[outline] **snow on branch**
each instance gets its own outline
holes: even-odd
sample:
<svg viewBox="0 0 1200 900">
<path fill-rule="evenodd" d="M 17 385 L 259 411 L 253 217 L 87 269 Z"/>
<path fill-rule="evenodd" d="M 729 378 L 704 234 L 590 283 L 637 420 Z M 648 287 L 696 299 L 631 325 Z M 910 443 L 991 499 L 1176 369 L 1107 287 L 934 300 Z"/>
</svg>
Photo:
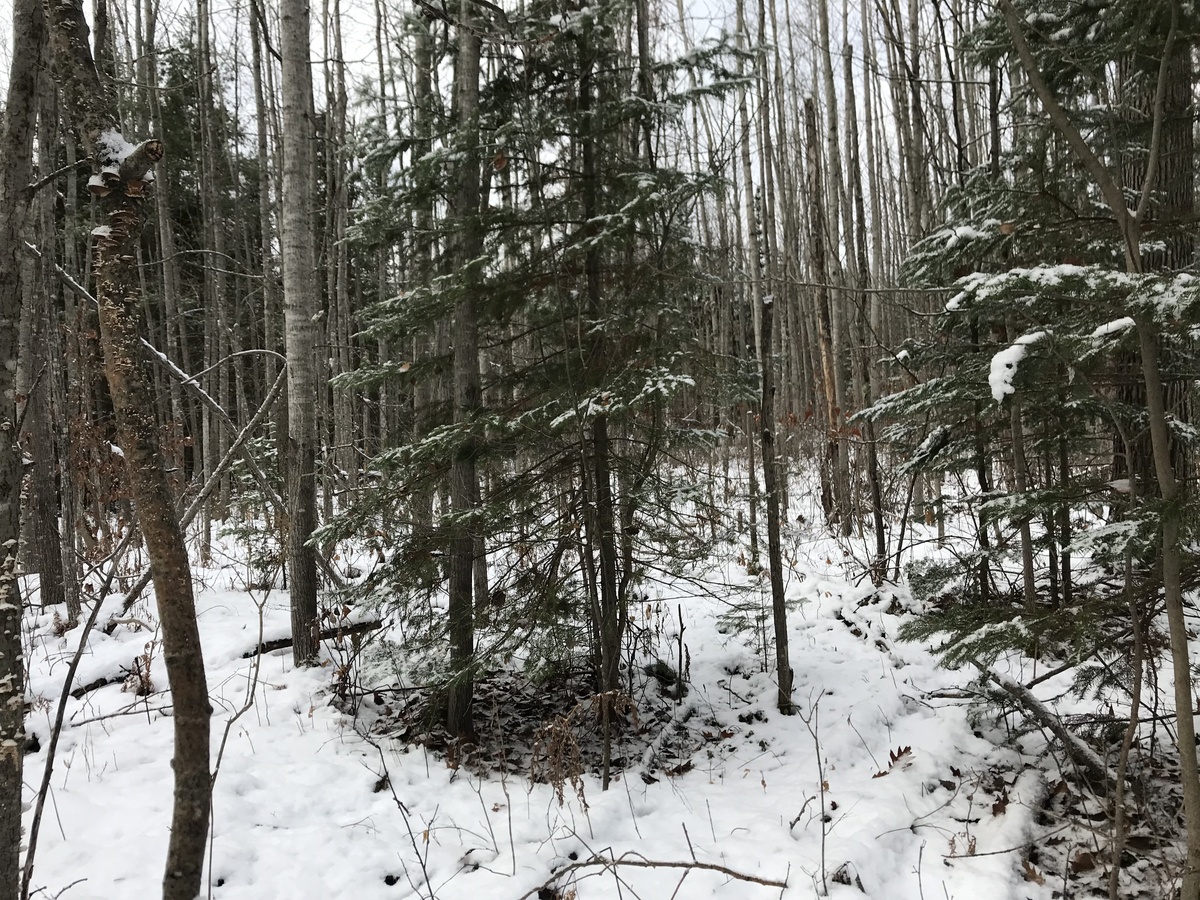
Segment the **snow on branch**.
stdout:
<svg viewBox="0 0 1200 900">
<path fill-rule="evenodd" d="M 997 403 L 1001 403 L 1006 395 L 1016 393 L 1013 383 L 1019 362 L 1027 355 L 1027 347 L 1049 335 L 1047 331 L 1041 330 L 1020 337 L 1010 346 L 992 356 L 989 378 L 989 383 L 992 394 Z"/>
<path fill-rule="evenodd" d="M 979 661 L 973 660 L 974 664 L 986 679 L 994 683 L 1020 704 L 1032 718 L 1058 738 L 1073 761 L 1095 785 L 1108 786 L 1111 778 L 1108 767 L 1094 749 L 1066 726 L 1062 719 L 1033 694 L 1028 688 L 1005 675 L 997 673 Z"/>
</svg>

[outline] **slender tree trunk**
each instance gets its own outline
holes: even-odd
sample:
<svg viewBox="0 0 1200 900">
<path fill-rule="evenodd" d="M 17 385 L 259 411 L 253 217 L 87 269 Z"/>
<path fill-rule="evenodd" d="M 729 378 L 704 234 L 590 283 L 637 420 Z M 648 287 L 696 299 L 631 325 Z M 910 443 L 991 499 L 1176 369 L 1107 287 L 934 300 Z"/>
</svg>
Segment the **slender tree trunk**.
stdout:
<svg viewBox="0 0 1200 900">
<path fill-rule="evenodd" d="M 610 786 L 612 716 L 615 693 L 618 689 L 621 640 L 615 525 L 616 517 L 612 486 L 612 452 L 607 413 L 599 410 L 590 425 L 591 504 L 588 513 L 589 541 L 598 557 L 597 576 L 598 582 L 599 620 L 596 624 L 600 653 L 598 678 L 604 746 L 601 773 L 603 790 Z M 588 34 L 579 37 L 580 60 L 579 107 L 581 126 L 579 137 L 582 167 L 583 217 L 590 234 L 597 233 L 596 219 L 600 211 L 600 174 L 599 145 L 594 114 L 596 99 L 595 60 Z M 601 287 L 601 255 L 593 239 L 586 248 L 584 261 L 587 313 L 592 322 L 602 321 L 606 306 Z M 603 328 L 595 328 L 586 346 L 587 383 L 594 385 L 600 382 L 609 365 L 608 339 Z"/>
<path fill-rule="evenodd" d="M 1010 425 L 1014 473 L 1013 484 L 1015 492 L 1023 498 L 1028 489 L 1028 467 L 1024 444 L 1024 428 L 1020 402 L 1015 395 L 1010 399 Z M 1032 612 L 1036 605 L 1036 591 L 1032 532 L 1029 516 L 1022 516 L 1018 523 L 1021 546 L 1023 581 L 1023 594 L 1026 611 Z"/>
<path fill-rule="evenodd" d="M 317 404 L 315 344 L 319 302 L 315 273 L 311 171 L 314 134 L 311 74 L 309 64 L 309 12 L 306 0 L 280 0 L 283 115 L 283 190 L 281 195 L 285 341 L 288 364 L 288 424 L 286 470 L 289 524 L 288 540 L 294 664 L 314 665 L 319 651 L 316 558 L 310 540 L 317 523 L 316 482 Z"/>
<path fill-rule="evenodd" d="M 788 716 L 794 712 L 792 700 L 792 672 L 790 664 L 784 577 L 782 561 L 780 507 L 777 472 L 778 462 L 774 446 L 774 378 L 771 357 L 766 356 L 761 367 L 762 393 L 760 411 L 761 439 L 765 497 L 768 532 L 768 557 L 772 595 L 772 607 L 777 669 L 777 704 L 780 712 Z M 761 316 L 762 346 L 771 347 L 774 298 L 769 296 L 764 298 Z"/>
<path fill-rule="evenodd" d="M 174 804 L 163 886 L 164 900 L 193 900 L 199 892 L 209 817 L 210 787 L 209 762 L 210 708 L 196 617 L 189 561 L 164 469 L 155 414 L 156 405 L 141 349 L 142 325 L 136 250 L 144 217 L 150 169 L 163 155 L 163 143 L 152 139 L 134 147 L 123 138 L 90 54 L 87 25 L 79 2 L 51 4 L 48 27 L 56 70 L 67 110 L 97 170 L 92 189 L 98 195 L 107 224 L 94 235 L 93 265 L 106 372 L 129 484 L 150 560 L 163 636 L 163 649 L 172 696 L 175 749 L 172 765 L 175 779 Z"/>
<path fill-rule="evenodd" d="M 881 395 L 878 368 L 870 359 L 870 350 L 876 343 L 877 294 L 866 295 L 866 289 L 872 285 L 871 270 L 867 247 L 867 224 L 861 167 L 857 139 L 848 141 L 848 182 L 854 214 L 855 227 L 853 233 L 856 286 L 865 292 L 860 294 L 856 333 L 859 341 L 858 356 L 863 373 L 860 389 L 862 408 L 868 408 Z M 877 586 L 882 583 L 886 567 L 887 539 L 874 421 L 868 419 L 864 426 L 868 480 L 875 537 L 875 558 L 871 565 L 872 580 Z M 847 132 L 852 135 L 858 134 L 858 118 L 852 65 L 853 49 L 848 42 L 843 49 L 843 66 Z M 868 132 L 867 146 L 873 157 L 873 149 Z M 865 318 L 863 313 L 868 307 L 871 311 L 870 319 Z M 880 227 L 873 219 L 873 227 Z"/>
<path fill-rule="evenodd" d="M 422 17 L 412 17 L 409 26 L 414 35 L 413 93 L 414 157 L 423 157 L 432 150 L 433 107 L 433 78 L 434 62 L 430 24 Z M 413 252 L 409 268 L 414 285 L 427 286 L 434 275 L 433 200 L 431 195 L 427 200 L 420 203 L 415 211 L 412 241 Z M 411 435 L 414 440 L 420 440 L 431 431 L 434 425 L 437 387 L 433 379 L 424 379 L 414 388 L 412 401 L 413 409 Z M 433 526 L 434 487 L 427 483 L 418 487 L 410 503 L 413 536 L 429 533 Z M 418 358 L 436 350 L 436 334 L 427 333 L 413 339 L 413 357 Z"/>
<path fill-rule="evenodd" d="M 20 437 L 34 463 L 28 474 L 25 530 L 30 536 L 24 547 L 28 561 L 27 570 L 38 573 L 39 601 L 44 606 L 66 605 L 67 625 L 74 628 L 80 615 L 80 600 L 77 592 L 67 595 L 59 531 L 60 512 L 57 473 L 66 469 L 57 462 L 52 428 L 51 367 L 57 367 L 61 361 L 52 358 L 50 352 L 54 345 L 49 332 L 58 325 L 46 279 L 38 276 L 36 261 L 28 255 L 24 260 L 20 283 L 24 298 L 25 340 L 19 353 L 23 358 L 18 371 L 24 375 L 19 392 L 25 395 L 24 426 Z"/>
<path fill-rule="evenodd" d="M 258 203 L 260 264 L 263 281 L 261 313 L 263 332 L 265 382 L 273 385 L 280 369 L 280 357 L 276 355 L 285 350 L 281 329 L 282 301 L 275 240 L 276 232 L 272 194 L 273 178 L 264 176 L 260 179 Z M 270 159 L 270 139 L 273 131 L 265 84 L 267 63 L 263 58 L 262 46 L 265 36 L 260 36 L 263 27 L 258 13 L 259 7 L 255 6 L 250 13 L 253 87 L 255 105 L 256 147 L 260 161 Z M 277 449 L 282 449 L 286 444 L 288 430 L 287 403 L 279 403 L 273 408 L 272 421 Z M 268 500 L 264 500 L 264 509 L 270 511 L 272 507 Z"/>
<path fill-rule="evenodd" d="M 843 448 L 838 436 L 844 429 L 843 411 L 838 402 L 835 350 L 833 340 L 825 240 L 825 221 L 822 203 L 822 180 L 814 101 L 809 96 L 804 104 L 807 163 L 809 246 L 813 276 L 816 283 L 814 290 L 817 324 L 817 339 L 822 378 L 827 455 L 832 481 L 833 496 L 825 511 L 830 522 L 839 522 L 849 516 L 849 486 L 845 479 L 847 469 L 839 459 Z"/>
<path fill-rule="evenodd" d="M 162 311 L 165 341 L 163 345 L 168 356 L 187 371 L 191 371 L 189 358 L 184 347 L 184 320 L 180 313 L 179 303 L 182 292 L 180 271 L 173 222 L 170 213 L 168 199 L 164 192 L 155 192 L 156 230 L 162 262 L 160 287 L 163 304 Z M 158 3 L 154 0 L 147 0 L 145 21 L 147 54 L 144 65 L 150 88 L 149 93 L 152 124 L 161 129 L 162 116 L 156 45 L 157 15 Z M 187 419 L 181 387 L 175 379 L 168 379 L 171 415 L 181 429 L 187 427 Z M 156 178 L 166 178 L 165 166 L 160 165 L 156 167 Z"/>
<path fill-rule="evenodd" d="M 43 190 L 37 199 L 39 215 L 37 233 L 42 255 L 38 289 L 44 299 L 46 322 L 46 352 L 49 364 L 45 373 L 50 399 L 50 427 L 57 468 L 58 508 L 61 523 L 58 529 L 60 566 L 69 619 L 73 608 L 77 617 L 81 609 L 80 584 L 80 557 L 77 552 L 75 492 L 76 473 L 70 463 L 72 450 L 71 439 L 74 434 L 67 409 L 67 384 L 72 365 L 66 356 L 63 335 L 65 294 L 52 267 L 57 257 L 57 245 L 54 220 L 57 197 L 54 191 Z M 56 86 L 50 78 L 42 77 L 39 86 L 38 156 L 48 167 L 55 158 L 59 142 L 59 121 Z M 48 59 L 48 49 L 43 45 L 41 58 L 44 64 Z"/>
<path fill-rule="evenodd" d="M 452 510 L 459 521 L 454 525 L 450 556 L 449 617 L 452 681 L 448 693 L 447 726 L 451 734 L 464 739 L 473 735 L 472 713 L 474 641 L 473 588 L 477 526 L 461 519 L 475 507 L 479 493 L 476 468 L 477 440 L 473 423 L 481 404 L 476 296 L 480 274 L 475 261 L 483 248 L 480 222 L 481 168 L 479 153 L 479 89 L 481 38 L 473 22 L 472 0 L 462 0 L 456 92 L 458 109 L 458 139 L 463 158 L 459 172 L 459 186 L 454 199 L 452 213 L 460 225 L 456 262 L 465 279 L 455 311 L 454 342 L 454 421 L 460 430 L 462 443 L 456 451 L 452 465 L 450 489 Z"/>
<path fill-rule="evenodd" d="M 7 99 L 0 128 L 0 156 L 5 162 L 0 169 L 0 207 L 5 211 L 0 223 L 0 874 L 0 900 L 16 900 L 19 894 L 23 759 L 25 742 L 24 719 L 25 668 L 21 628 L 23 607 L 19 583 L 18 559 L 22 465 L 15 427 L 17 422 L 14 379 L 17 369 L 17 340 L 22 298 L 20 279 L 25 220 L 30 200 L 25 188 L 30 182 L 37 90 L 37 71 L 44 35 L 42 5 L 36 0 L 16 0 L 13 5 L 12 54 Z"/>
<path fill-rule="evenodd" d="M 746 247 L 745 266 L 751 290 L 750 305 L 754 325 L 753 334 L 756 360 L 761 361 L 764 351 L 761 345 L 761 330 L 759 323 L 762 296 L 760 247 L 755 202 L 755 190 L 752 172 L 750 147 L 751 127 L 747 102 L 748 87 L 743 84 L 739 89 L 738 102 L 739 145 L 746 235 Z M 744 50 L 749 40 L 745 15 L 745 0 L 737 0 L 738 48 Z M 740 77 L 744 66 L 743 57 L 739 55 L 737 63 Z"/>
</svg>

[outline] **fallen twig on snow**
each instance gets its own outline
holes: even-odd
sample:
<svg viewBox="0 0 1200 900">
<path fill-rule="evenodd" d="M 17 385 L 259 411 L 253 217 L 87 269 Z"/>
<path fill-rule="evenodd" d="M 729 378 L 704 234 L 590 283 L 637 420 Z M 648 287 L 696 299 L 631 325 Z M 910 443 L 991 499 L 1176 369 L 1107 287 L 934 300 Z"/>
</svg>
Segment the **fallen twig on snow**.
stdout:
<svg viewBox="0 0 1200 900">
<path fill-rule="evenodd" d="M 373 631 L 382 627 L 382 621 L 374 620 L 323 629 L 319 634 L 319 640 L 323 641 Z M 100 677 L 93 681 L 75 688 L 69 693 L 72 698 L 79 699 L 97 689 L 110 685 L 123 683 L 129 675 L 128 671 L 122 671 L 116 674 Z M 241 659 L 250 659 L 258 655 L 289 647 L 293 644 L 292 635 L 261 642 L 255 647 L 248 650 L 241 654 Z"/>
<path fill-rule="evenodd" d="M 712 871 L 740 881 L 781 888 L 787 888 L 787 881 L 764 878 L 740 872 L 721 865 L 694 861 L 673 861 L 651 860 L 631 851 L 618 857 L 608 857 L 598 854 L 587 859 L 572 863 L 558 870 L 547 880 L 521 896 L 518 900 L 527 900 L 543 891 L 550 891 L 557 882 L 570 873 L 587 868 L 597 867 L 605 869 L 612 869 L 620 867 L 657 869 L 678 869 Z"/>
</svg>

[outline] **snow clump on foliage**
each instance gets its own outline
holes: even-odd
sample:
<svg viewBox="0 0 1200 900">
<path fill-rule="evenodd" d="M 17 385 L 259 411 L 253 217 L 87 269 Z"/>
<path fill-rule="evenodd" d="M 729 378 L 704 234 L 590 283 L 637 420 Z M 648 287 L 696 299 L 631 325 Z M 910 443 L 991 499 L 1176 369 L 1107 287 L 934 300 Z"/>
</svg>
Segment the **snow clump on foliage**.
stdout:
<svg viewBox="0 0 1200 900">
<path fill-rule="evenodd" d="M 1014 393 L 1013 380 L 1016 374 L 1018 363 L 1026 356 L 1028 346 L 1048 335 L 1046 331 L 1038 331 L 1019 337 L 1014 344 L 995 354 L 991 360 L 989 383 L 992 394 L 997 403 L 1001 403 L 1006 395 Z"/>
</svg>

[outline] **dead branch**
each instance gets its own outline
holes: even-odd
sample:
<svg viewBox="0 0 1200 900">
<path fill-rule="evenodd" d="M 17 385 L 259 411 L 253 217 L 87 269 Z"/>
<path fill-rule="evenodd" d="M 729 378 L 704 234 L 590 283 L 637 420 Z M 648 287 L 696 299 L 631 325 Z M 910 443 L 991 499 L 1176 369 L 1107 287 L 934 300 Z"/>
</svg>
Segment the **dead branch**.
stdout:
<svg viewBox="0 0 1200 900">
<path fill-rule="evenodd" d="M 383 622 L 376 620 L 326 628 L 320 631 L 318 638 L 322 641 L 381 629 Z M 249 650 L 242 654 L 242 658 L 247 659 L 259 655 L 292 646 L 293 637 L 289 636 L 268 641 L 262 641 L 256 648 Z"/>
<path fill-rule="evenodd" d="M 570 873 L 587 868 L 597 867 L 605 869 L 612 869 L 620 867 L 654 869 L 675 869 L 713 871 L 736 880 L 773 887 L 784 888 L 788 886 L 786 881 L 774 880 L 739 872 L 721 865 L 694 861 L 667 861 L 647 859 L 631 851 L 619 857 L 612 858 L 597 854 L 588 859 L 572 863 L 558 870 L 546 881 L 521 896 L 518 900 L 527 900 L 544 891 L 550 891 L 557 882 Z"/>
<path fill-rule="evenodd" d="M 382 621 L 370 621 L 341 626 L 335 626 L 322 630 L 319 635 L 319 640 L 329 640 L 344 636 L 354 635 L 376 630 L 382 627 Z M 122 672 L 115 675 L 104 676 L 71 690 L 70 697 L 78 699 L 95 690 L 109 685 L 123 683 L 129 672 Z M 291 646 L 293 639 L 290 635 L 285 637 L 261 642 L 257 647 L 247 650 L 240 656 L 244 659 L 250 659 L 257 655 L 285 648 Z M 73 676 L 73 670 L 69 674 Z"/>
<path fill-rule="evenodd" d="M 981 663 L 973 660 L 974 664 L 987 679 L 995 684 L 1017 701 L 1031 717 L 1057 737 L 1072 760 L 1095 786 L 1113 787 L 1113 777 L 1108 767 L 1096 752 L 1082 739 L 1068 728 L 1062 719 L 1037 698 L 1028 688 L 1012 679 L 997 673 Z"/>
</svg>

